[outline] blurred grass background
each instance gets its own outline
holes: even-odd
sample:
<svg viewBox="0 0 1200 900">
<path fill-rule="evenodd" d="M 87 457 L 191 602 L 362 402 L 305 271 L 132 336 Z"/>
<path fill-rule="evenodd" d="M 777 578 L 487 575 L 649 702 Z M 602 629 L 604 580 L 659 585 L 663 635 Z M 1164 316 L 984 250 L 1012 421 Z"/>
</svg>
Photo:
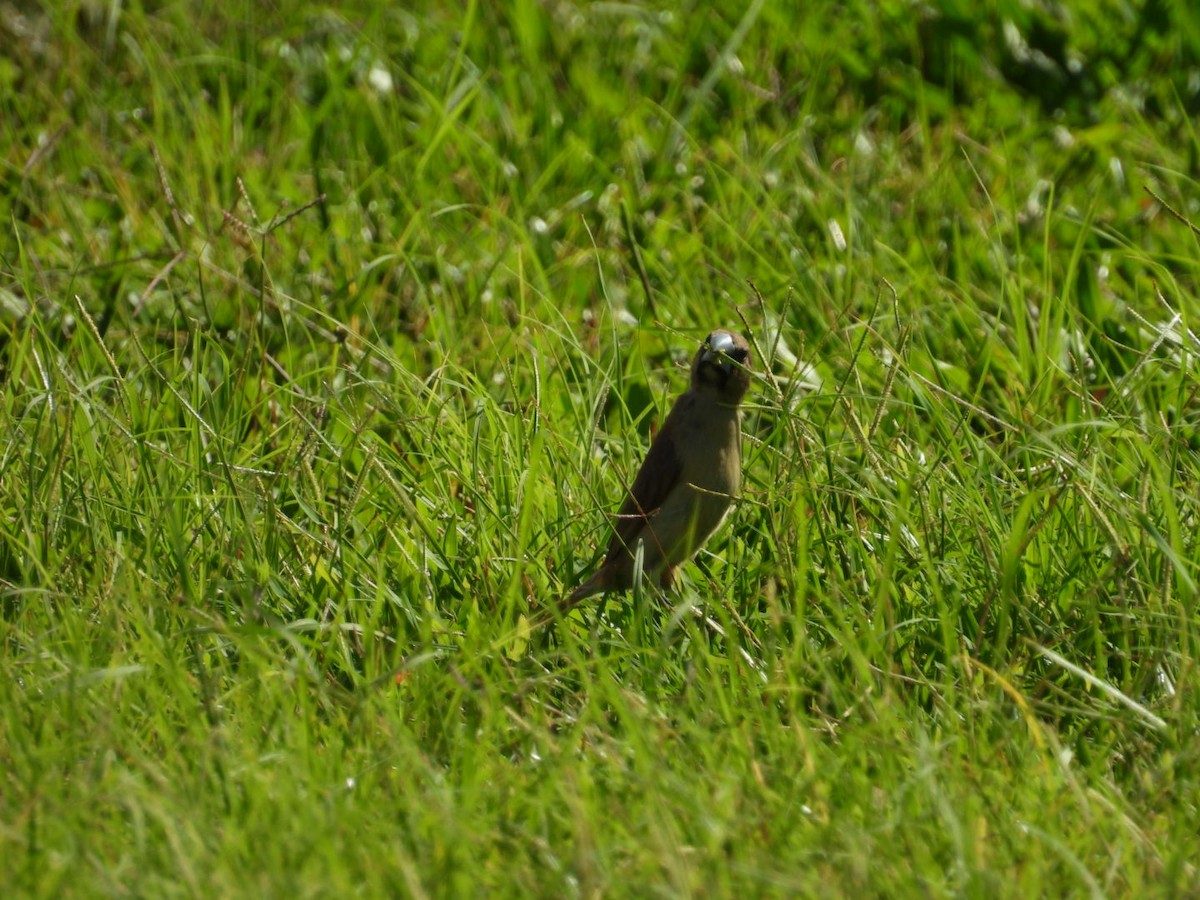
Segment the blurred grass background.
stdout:
<svg viewBox="0 0 1200 900">
<path fill-rule="evenodd" d="M 1200 496 L 1197 306 L 1200 16 L 1188 3 L 684 3 L 674 6 L 527 0 L 441 4 L 0 3 L 0 723 L 0 878 L 9 896 L 521 895 L 1180 896 L 1198 885 L 1197 505 Z M 745 490 L 736 513 L 668 598 L 614 598 L 541 628 L 542 612 L 596 562 L 614 510 L 703 335 L 721 325 L 753 336 L 760 377 L 746 407 Z"/>
</svg>

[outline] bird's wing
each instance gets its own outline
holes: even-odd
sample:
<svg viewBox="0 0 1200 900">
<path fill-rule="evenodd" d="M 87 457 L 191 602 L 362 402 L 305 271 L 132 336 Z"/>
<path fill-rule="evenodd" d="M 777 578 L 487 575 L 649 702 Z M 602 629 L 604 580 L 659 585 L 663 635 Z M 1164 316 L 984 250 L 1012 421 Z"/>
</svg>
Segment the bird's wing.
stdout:
<svg viewBox="0 0 1200 900">
<path fill-rule="evenodd" d="M 606 559 L 610 560 L 620 553 L 632 550 L 632 546 L 645 523 L 661 506 L 680 479 L 683 467 L 673 423 L 680 406 L 685 405 L 686 398 L 681 398 L 656 435 L 626 499 L 618 513 L 613 536 L 606 553 Z"/>
</svg>

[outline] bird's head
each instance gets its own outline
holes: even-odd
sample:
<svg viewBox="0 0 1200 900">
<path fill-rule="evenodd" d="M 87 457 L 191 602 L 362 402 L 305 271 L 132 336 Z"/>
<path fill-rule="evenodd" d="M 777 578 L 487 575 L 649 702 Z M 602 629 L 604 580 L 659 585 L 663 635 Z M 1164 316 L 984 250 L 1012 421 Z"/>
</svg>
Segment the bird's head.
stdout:
<svg viewBox="0 0 1200 900">
<path fill-rule="evenodd" d="M 718 329 L 709 335 L 698 350 L 692 366 L 692 385 L 694 389 L 714 392 L 722 402 L 736 405 L 740 403 L 750 384 L 750 370 L 751 356 L 749 343 L 739 334 L 723 329 Z"/>
</svg>

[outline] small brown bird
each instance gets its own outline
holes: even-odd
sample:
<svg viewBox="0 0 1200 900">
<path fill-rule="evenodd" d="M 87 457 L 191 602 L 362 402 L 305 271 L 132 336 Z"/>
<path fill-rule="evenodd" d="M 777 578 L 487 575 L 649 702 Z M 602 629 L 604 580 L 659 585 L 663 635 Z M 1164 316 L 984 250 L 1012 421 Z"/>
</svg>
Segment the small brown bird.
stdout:
<svg viewBox="0 0 1200 900">
<path fill-rule="evenodd" d="M 645 579 L 669 589 L 677 567 L 689 560 L 722 523 L 741 484 L 740 404 L 750 384 L 750 346 L 741 335 L 721 328 L 711 333 L 700 347 L 692 363 L 690 388 L 678 399 L 655 438 L 617 518 L 612 539 L 601 567 L 566 598 L 564 609 L 595 595 L 631 588 L 634 580 L 634 564 L 640 548 Z"/>
</svg>

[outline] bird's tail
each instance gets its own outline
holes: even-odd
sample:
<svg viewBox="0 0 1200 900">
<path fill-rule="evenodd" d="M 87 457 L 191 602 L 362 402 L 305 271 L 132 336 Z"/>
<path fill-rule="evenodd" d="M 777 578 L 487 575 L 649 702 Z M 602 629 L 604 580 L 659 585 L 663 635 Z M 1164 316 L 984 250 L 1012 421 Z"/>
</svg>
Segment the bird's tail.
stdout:
<svg viewBox="0 0 1200 900">
<path fill-rule="evenodd" d="M 581 602 L 604 592 L 602 581 L 603 570 L 597 572 L 577 587 L 569 594 L 558 602 L 560 611 L 565 613 Z"/>
</svg>

